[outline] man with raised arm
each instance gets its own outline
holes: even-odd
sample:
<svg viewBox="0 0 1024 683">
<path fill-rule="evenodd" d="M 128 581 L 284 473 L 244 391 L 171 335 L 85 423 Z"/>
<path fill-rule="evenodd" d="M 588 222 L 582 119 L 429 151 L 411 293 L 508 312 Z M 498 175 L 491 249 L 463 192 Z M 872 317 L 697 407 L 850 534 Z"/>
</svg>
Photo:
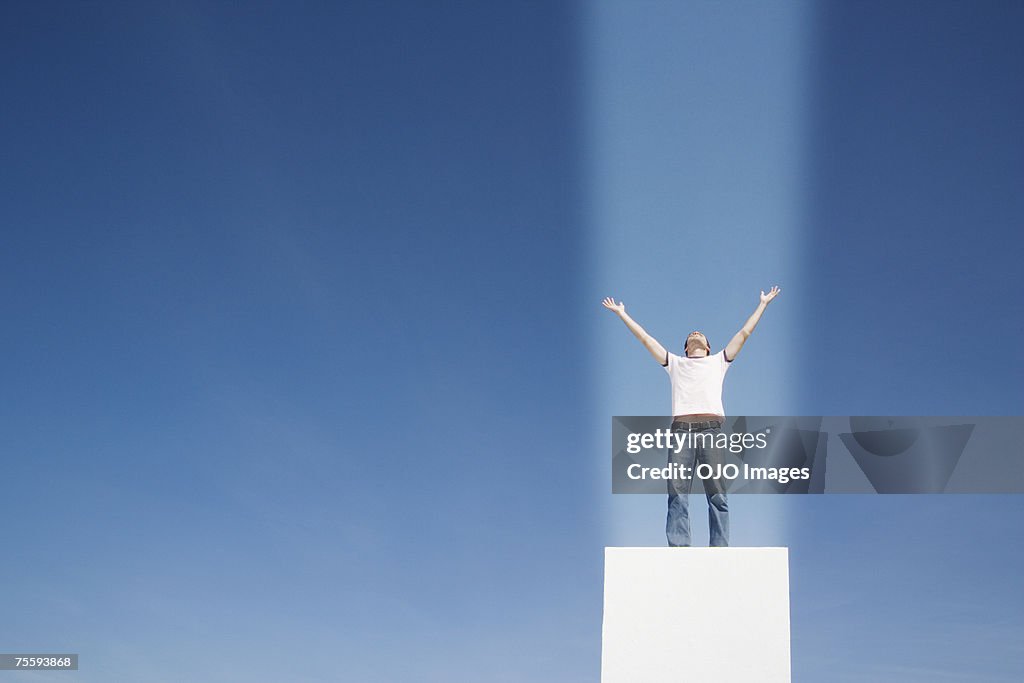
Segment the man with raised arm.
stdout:
<svg viewBox="0 0 1024 683">
<path fill-rule="evenodd" d="M 688 439 L 678 454 L 669 449 L 669 465 L 677 464 L 692 473 L 697 464 L 707 463 L 713 466 L 724 462 L 724 451 L 707 443 L 715 444 L 725 416 L 722 400 L 722 388 L 726 372 L 755 328 L 768 305 L 781 291 L 776 285 L 767 293 L 760 291 L 760 304 L 724 349 L 713 355 L 707 337 L 700 331 L 691 332 L 684 341 L 683 357 L 670 353 L 626 313 L 624 304 L 609 297 L 602 302 L 605 307 L 616 313 L 669 375 L 672 395 L 673 432 L 696 432 L 710 434 L 710 438 Z M 693 477 L 669 480 L 666 533 L 669 546 L 682 547 L 691 545 L 688 501 Z M 729 532 L 728 500 L 723 482 L 710 479 L 703 481 L 709 508 L 710 546 L 728 546 Z"/>
</svg>

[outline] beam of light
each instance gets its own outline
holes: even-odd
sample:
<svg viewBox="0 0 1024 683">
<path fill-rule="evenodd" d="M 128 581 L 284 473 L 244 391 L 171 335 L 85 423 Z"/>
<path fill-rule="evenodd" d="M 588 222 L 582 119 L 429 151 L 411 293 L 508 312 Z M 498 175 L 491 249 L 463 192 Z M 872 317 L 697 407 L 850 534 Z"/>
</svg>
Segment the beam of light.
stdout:
<svg viewBox="0 0 1024 683">
<path fill-rule="evenodd" d="M 598 305 L 605 295 L 624 300 L 631 315 L 668 348 L 680 354 L 684 336 L 693 329 L 705 330 L 714 348 L 721 348 L 755 308 L 760 290 L 778 282 L 783 290 L 729 373 L 724 398 L 728 414 L 783 415 L 795 408 L 801 265 L 798 261 L 803 182 L 802 142 L 809 12 L 803 3 L 648 3 L 602 2 L 592 5 L 586 28 L 588 216 L 593 236 L 589 248 L 591 322 L 597 410 L 591 428 L 595 458 L 601 465 L 594 479 L 603 499 L 607 545 L 663 545 L 664 498 L 657 496 L 610 496 L 607 446 L 609 415 L 665 415 L 669 409 L 669 384 L 663 372 L 619 321 Z M 732 501 L 734 545 L 781 545 L 786 533 L 785 501 L 769 496 L 743 496 Z M 707 543 L 702 501 L 692 500 L 694 544 Z"/>
</svg>

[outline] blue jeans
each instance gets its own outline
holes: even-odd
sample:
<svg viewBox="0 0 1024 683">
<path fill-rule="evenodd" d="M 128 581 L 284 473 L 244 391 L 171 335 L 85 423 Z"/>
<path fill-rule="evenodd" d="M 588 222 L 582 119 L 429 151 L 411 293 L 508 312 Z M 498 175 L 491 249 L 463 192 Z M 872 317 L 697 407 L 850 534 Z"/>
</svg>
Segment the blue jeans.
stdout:
<svg viewBox="0 0 1024 683">
<path fill-rule="evenodd" d="M 674 447 L 669 450 L 668 463 L 681 465 L 687 469 L 688 478 L 672 479 L 668 481 L 668 509 L 666 525 L 666 533 L 669 547 L 691 546 L 689 507 L 689 498 L 696 466 L 700 464 L 715 466 L 725 463 L 724 450 L 711 445 L 695 443 L 685 446 L 676 454 Z M 704 478 L 703 483 L 708 503 L 710 535 L 710 546 L 729 546 L 729 529 L 728 504 L 724 481 Z M 687 433 L 685 423 L 674 422 L 672 426 L 673 433 L 685 438 L 691 435 L 699 441 L 716 439 L 721 432 L 720 426 Z"/>
</svg>

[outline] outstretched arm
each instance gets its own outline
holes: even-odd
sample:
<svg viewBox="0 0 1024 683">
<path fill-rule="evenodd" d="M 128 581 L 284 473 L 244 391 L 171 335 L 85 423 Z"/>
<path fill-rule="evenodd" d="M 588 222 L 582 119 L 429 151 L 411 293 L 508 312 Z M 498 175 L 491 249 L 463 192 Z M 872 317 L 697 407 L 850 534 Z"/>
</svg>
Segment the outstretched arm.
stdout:
<svg viewBox="0 0 1024 683">
<path fill-rule="evenodd" d="M 616 313 L 622 320 L 627 327 L 643 344 L 659 364 L 664 365 L 667 363 L 667 352 L 665 348 L 626 313 L 624 304 L 620 301 L 617 305 L 612 298 L 608 297 L 602 302 L 604 307 Z"/>
<path fill-rule="evenodd" d="M 739 332 L 737 332 L 727 345 L 724 352 L 726 360 L 730 361 L 734 360 L 748 338 L 755 328 L 767 306 L 778 294 L 781 291 L 778 286 L 773 286 L 767 294 L 762 290 L 760 294 L 760 302 L 754 312 L 748 319 Z"/>
</svg>

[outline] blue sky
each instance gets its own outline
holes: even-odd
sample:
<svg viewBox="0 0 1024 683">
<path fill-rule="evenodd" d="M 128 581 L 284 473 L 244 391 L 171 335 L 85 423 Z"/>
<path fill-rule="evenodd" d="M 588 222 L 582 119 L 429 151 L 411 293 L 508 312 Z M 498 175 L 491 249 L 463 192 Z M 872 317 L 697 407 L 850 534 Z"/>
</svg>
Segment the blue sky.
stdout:
<svg viewBox="0 0 1024 683">
<path fill-rule="evenodd" d="M 755 306 L 757 291 L 778 281 L 784 291 L 731 372 L 725 400 L 730 413 L 1021 413 L 1019 269 L 1022 170 L 1020 6 L 935 4 L 925 13 L 873 4 L 341 4 L 316 4 L 8 3 L 0 10 L 5 158 L 2 173 L 5 395 L 0 452 L 5 471 L 2 651 L 78 651 L 83 669 L 30 680 L 595 681 L 599 668 L 602 546 L 661 543 L 662 501 L 612 499 L 605 480 L 607 417 L 661 412 L 669 391 L 662 372 L 598 302 L 613 294 L 671 348 L 696 326 L 720 346 Z M 1024 507 L 1017 497 L 843 497 L 736 501 L 736 537 L 741 543 L 791 546 L 795 680 L 1019 680 L 1024 628 L 1023 553 L 1007 540 L 1019 536 Z"/>
<path fill-rule="evenodd" d="M 828 414 L 1019 415 L 1024 411 L 1024 350 L 1015 342 L 1024 324 L 1019 295 L 1024 283 L 1017 261 L 1024 245 L 1024 133 L 1017 114 L 1024 106 L 1024 88 L 1015 76 L 1024 65 L 1018 32 L 1024 24 L 1024 7 L 1017 3 L 987 2 L 971 7 L 944 1 L 919 7 L 909 3 L 827 3 L 817 12 L 810 78 L 815 94 L 810 107 L 804 264 L 808 285 L 804 329 L 808 341 L 799 411 Z M 794 673 L 812 681 L 831 668 L 835 681 L 1015 681 L 1024 677 L 1024 596 L 1019 579 L 1024 566 L 1024 550 L 1014 541 L 1024 529 L 1024 500 L 1019 496 L 857 497 L 800 502 L 793 542 L 794 636 Z"/>
<path fill-rule="evenodd" d="M 566 6 L 307 4 L 130 4 L 5 4 L 3 22 L 5 245 L 3 252 L 5 390 L 3 457 L 8 486 L 1 506 L 10 553 L 0 572 L 4 592 L 3 649 L 79 651 L 82 670 L 60 681 L 273 680 L 313 681 L 590 680 L 599 665 L 601 551 L 596 504 L 588 488 L 573 485 L 589 458 L 569 424 L 584 412 L 585 344 L 578 298 L 583 269 L 575 26 Z"/>
</svg>

